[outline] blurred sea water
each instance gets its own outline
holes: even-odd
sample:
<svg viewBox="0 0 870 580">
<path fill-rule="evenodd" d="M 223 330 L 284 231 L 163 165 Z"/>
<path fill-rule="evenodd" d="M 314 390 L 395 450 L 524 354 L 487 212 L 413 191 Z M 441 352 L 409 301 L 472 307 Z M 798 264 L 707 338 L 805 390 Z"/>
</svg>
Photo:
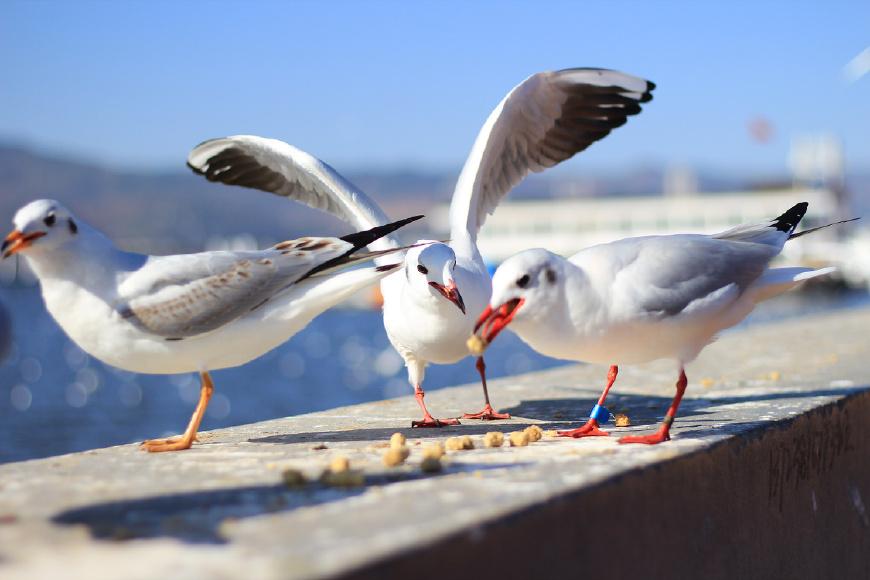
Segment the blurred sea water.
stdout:
<svg viewBox="0 0 870 580">
<path fill-rule="evenodd" d="M 37 286 L 0 287 L 0 328 L 0 355 L 7 351 L 0 363 L 0 463 L 29 459 L 130 442 L 177 433 L 185 427 L 200 392 L 197 375 L 139 375 L 121 371 L 93 359 L 69 341 L 45 309 Z M 213 372 L 216 390 L 201 428 L 210 429 L 321 410 L 334 407 L 411 394 L 402 360 L 389 344 L 382 325 L 380 311 L 339 308 L 324 313 L 284 345 L 242 367 Z M 763 304 L 743 325 L 869 303 L 865 292 L 835 292 L 809 291 L 787 295 Z M 487 352 L 488 375 L 493 378 L 567 364 L 536 354 L 508 331 Z M 446 386 L 478 381 L 472 358 L 453 365 L 428 367 L 425 385 L 427 392 Z M 430 409 L 438 415 L 438 395 L 426 399 Z M 409 402 L 407 422 L 418 417 L 416 405 Z M 498 407 L 498 389 L 490 390 L 494 405 Z"/>
</svg>

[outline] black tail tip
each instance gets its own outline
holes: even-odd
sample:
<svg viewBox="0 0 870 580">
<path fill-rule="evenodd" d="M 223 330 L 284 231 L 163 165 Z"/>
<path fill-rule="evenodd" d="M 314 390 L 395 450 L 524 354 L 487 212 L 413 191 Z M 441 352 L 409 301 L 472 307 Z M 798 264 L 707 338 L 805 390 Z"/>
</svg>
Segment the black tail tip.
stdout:
<svg viewBox="0 0 870 580">
<path fill-rule="evenodd" d="M 351 244 L 356 248 L 360 248 L 368 245 L 378 239 L 385 236 L 402 227 L 412 222 L 422 219 L 425 215 L 417 215 L 360 232 L 351 234 L 341 237 L 341 239 Z"/>
<path fill-rule="evenodd" d="M 800 202 L 775 219 L 772 225 L 776 229 L 788 233 L 792 233 L 804 216 L 808 208 L 808 202 Z"/>
</svg>

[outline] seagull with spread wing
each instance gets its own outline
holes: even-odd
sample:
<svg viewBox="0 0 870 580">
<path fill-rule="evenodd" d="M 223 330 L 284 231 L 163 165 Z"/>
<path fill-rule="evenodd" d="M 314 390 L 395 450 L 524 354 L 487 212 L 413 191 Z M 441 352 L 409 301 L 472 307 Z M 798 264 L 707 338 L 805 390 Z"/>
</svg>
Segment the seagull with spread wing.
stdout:
<svg viewBox="0 0 870 580">
<path fill-rule="evenodd" d="M 581 68 L 534 74 L 512 89 L 491 113 L 479 133 L 456 184 L 450 210 L 450 243 L 432 243 L 406 252 L 403 269 L 382 280 L 385 327 L 390 340 L 404 360 L 423 418 L 411 424 L 417 427 L 438 427 L 459 422 L 454 419 L 434 419 L 424 404 L 423 380 L 428 363 L 451 364 L 469 356 L 463 342 L 474 327 L 475 316 L 485 308 L 491 292 L 491 281 L 477 246 L 478 231 L 503 197 L 529 173 L 542 171 L 572 157 L 626 122 L 628 117 L 641 111 L 640 104 L 651 100 L 654 83 L 612 70 Z M 252 136 L 235 136 L 206 141 L 189 153 L 188 166 L 211 181 L 254 188 L 280 195 L 331 213 L 361 229 L 387 222 L 386 216 L 373 201 L 324 162 L 284 142 Z M 486 404 L 480 413 L 465 414 L 464 418 L 487 419 L 510 418 L 492 409 L 487 392 L 484 359 L 476 358 Z M 383 237 L 371 250 L 395 247 L 396 242 Z"/>
<path fill-rule="evenodd" d="M 143 442 L 143 448 L 151 452 L 188 449 L 192 444 L 213 391 L 209 370 L 239 366 L 275 348 L 304 328 L 317 315 L 396 270 L 401 263 L 351 269 L 346 267 L 392 253 L 402 248 L 360 253 L 360 249 L 422 215 L 339 238 L 308 237 L 287 241 L 261 251 L 217 251 L 183 255 L 149 256 L 122 251 L 100 232 L 78 219 L 57 200 L 38 200 L 24 206 L 14 215 L 14 229 L 6 238 L 0 250 L 4 259 L 17 253 L 26 259 L 39 280 L 46 308 L 66 333 L 83 351 L 108 364 L 128 371 L 149 374 L 199 372 L 201 380 L 200 400 L 183 436 Z"/>
<path fill-rule="evenodd" d="M 565 360 L 611 364 L 606 386 L 585 425 L 559 434 L 574 438 L 609 435 L 599 427 L 609 416 L 604 403 L 617 376 L 619 364 L 641 363 L 663 358 L 676 360 L 679 370 L 676 393 L 658 431 L 648 435 L 623 437 L 618 442 L 654 444 L 669 440 L 671 427 L 688 382 L 684 369 L 719 332 L 742 321 L 758 303 L 796 287 L 810 279 L 829 274 L 834 268 L 813 269 L 797 267 L 768 268 L 770 261 L 779 254 L 787 241 L 820 228 L 793 233 L 808 207 L 801 202 L 768 223 L 741 226 L 716 235 L 685 234 L 628 238 L 590 247 L 566 259 L 542 249 L 524 250 L 505 261 L 495 273 L 490 304 L 477 321 L 474 334 L 468 343 L 475 353 L 482 352 L 507 325 L 538 353 Z"/>
</svg>

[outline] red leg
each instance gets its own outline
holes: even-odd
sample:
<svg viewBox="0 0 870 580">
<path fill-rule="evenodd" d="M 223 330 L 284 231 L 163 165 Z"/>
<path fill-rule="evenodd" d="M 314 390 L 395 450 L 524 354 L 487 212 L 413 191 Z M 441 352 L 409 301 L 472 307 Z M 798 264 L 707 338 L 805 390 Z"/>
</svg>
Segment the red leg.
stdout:
<svg viewBox="0 0 870 580">
<path fill-rule="evenodd" d="M 673 423 L 682 398 L 687 385 L 687 379 L 684 371 L 681 367 L 680 376 L 676 384 L 676 394 L 662 422 L 661 426 L 657 432 L 653 434 L 644 436 L 628 436 L 620 438 L 618 442 L 622 444 L 627 443 L 658 444 L 670 439 L 669 432 L 670 428 Z"/>
<path fill-rule="evenodd" d="M 510 415 L 506 413 L 497 413 L 492 407 L 489 400 L 485 372 L 485 364 L 482 356 L 477 358 L 476 367 L 480 375 L 485 399 L 485 405 L 482 411 L 475 413 L 466 413 L 461 417 L 467 419 L 492 420 L 511 419 Z"/>
<path fill-rule="evenodd" d="M 592 436 L 609 436 L 609 433 L 599 429 L 599 422 L 591 417 L 584 425 L 576 429 L 558 432 L 558 436 L 563 437 L 567 437 L 578 438 Z M 607 384 L 598 401 L 598 406 L 604 406 L 608 394 L 618 375 L 618 365 L 612 365 L 609 370 L 607 377 Z"/>
<path fill-rule="evenodd" d="M 415 387 L 415 397 L 423 412 L 423 419 L 419 421 L 412 421 L 412 427 L 417 427 L 430 428 L 441 427 L 449 425 L 457 425 L 461 423 L 456 419 L 435 419 L 428 411 L 425 405 L 424 400 L 425 394 L 421 386 L 418 383 Z"/>
</svg>

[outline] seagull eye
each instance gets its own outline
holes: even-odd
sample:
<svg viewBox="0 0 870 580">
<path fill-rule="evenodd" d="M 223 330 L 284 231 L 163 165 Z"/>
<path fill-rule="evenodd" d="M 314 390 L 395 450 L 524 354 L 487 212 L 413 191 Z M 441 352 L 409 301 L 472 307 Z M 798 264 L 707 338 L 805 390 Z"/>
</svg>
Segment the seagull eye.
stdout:
<svg viewBox="0 0 870 580">
<path fill-rule="evenodd" d="M 51 227 L 56 223 L 56 216 L 54 212 L 50 212 L 43 220 L 46 226 Z"/>
<path fill-rule="evenodd" d="M 421 265 L 418 265 L 417 268 L 418 272 L 419 272 L 424 275 L 428 274 L 428 270 L 425 266 Z"/>
<path fill-rule="evenodd" d="M 530 278 L 528 274 L 526 274 L 519 278 L 516 282 L 517 286 L 521 288 L 525 288 L 529 284 L 530 280 Z"/>
</svg>

